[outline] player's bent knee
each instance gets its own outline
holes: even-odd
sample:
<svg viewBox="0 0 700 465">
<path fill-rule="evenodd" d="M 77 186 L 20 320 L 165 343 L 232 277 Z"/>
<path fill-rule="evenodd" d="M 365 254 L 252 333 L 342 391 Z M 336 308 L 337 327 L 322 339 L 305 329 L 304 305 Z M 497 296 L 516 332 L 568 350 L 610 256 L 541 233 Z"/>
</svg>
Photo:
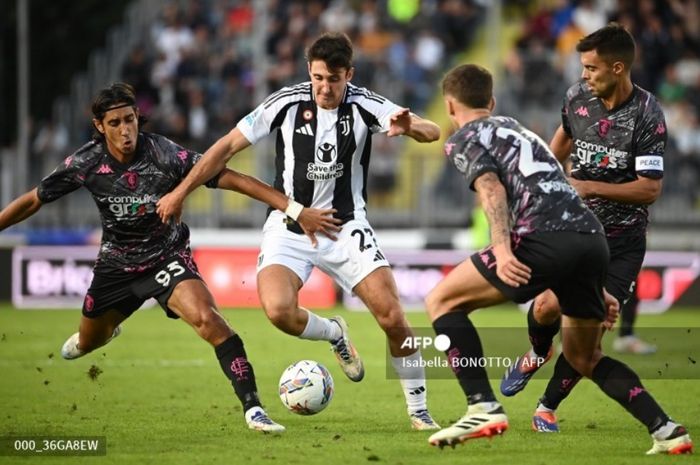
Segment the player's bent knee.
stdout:
<svg viewBox="0 0 700 465">
<path fill-rule="evenodd" d="M 445 303 L 445 302 L 439 294 L 433 291 L 431 291 L 428 295 L 425 300 L 426 311 L 431 321 L 434 321 L 441 316 L 449 312 L 450 310 Z"/>
<path fill-rule="evenodd" d="M 535 301 L 534 309 L 533 310 L 535 318 L 538 322 L 556 320 L 560 316 L 561 312 L 558 301 L 555 297 L 550 297 L 538 296 Z"/>
<path fill-rule="evenodd" d="M 290 326 L 293 318 L 291 309 L 284 307 L 265 307 L 266 316 L 271 323 L 276 327 L 280 329 L 284 330 Z"/>
<path fill-rule="evenodd" d="M 233 334 L 233 331 L 226 321 L 221 315 L 211 309 L 200 311 L 193 322 L 192 320 L 192 325 L 200 336 L 202 338 L 215 345 L 222 342 Z"/>
</svg>

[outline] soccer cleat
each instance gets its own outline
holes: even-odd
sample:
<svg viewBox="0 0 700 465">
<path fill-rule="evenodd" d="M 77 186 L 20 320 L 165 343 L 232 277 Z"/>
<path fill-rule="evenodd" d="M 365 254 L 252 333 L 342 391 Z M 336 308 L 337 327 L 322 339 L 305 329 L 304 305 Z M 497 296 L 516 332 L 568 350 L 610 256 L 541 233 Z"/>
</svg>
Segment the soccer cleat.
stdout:
<svg viewBox="0 0 700 465">
<path fill-rule="evenodd" d="M 655 345 L 646 342 L 633 335 L 626 336 L 618 337 L 613 341 L 613 350 L 618 353 L 642 355 L 648 355 L 656 353 L 657 349 Z"/>
<path fill-rule="evenodd" d="M 279 434 L 284 432 L 286 428 L 270 419 L 264 410 L 260 407 L 254 407 L 245 412 L 246 421 L 249 429 L 263 432 L 264 433 Z"/>
<path fill-rule="evenodd" d="M 515 361 L 506 371 L 501 381 L 500 388 L 501 393 L 505 396 L 513 396 L 524 389 L 531 378 L 538 370 L 544 364 L 552 357 L 553 350 L 551 347 L 544 359 L 535 355 L 533 351 L 529 350 L 522 356 L 518 357 Z"/>
<path fill-rule="evenodd" d="M 532 427 L 533 431 L 545 433 L 555 433 L 559 432 L 559 430 L 556 416 L 554 412 L 540 411 L 536 410 L 533 416 L 532 421 Z"/>
<path fill-rule="evenodd" d="M 431 445 L 442 448 L 447 445 L 454 447 L 456 445 L 470 439 L 499 435 L 508 429 L 508 419 L 504 412 L 503 408 L 499 406 L 487 412 L 484 407 L 484 403 L 469 405 L 469 407 L 466 414 L 459 420 L 451 426 L 443 429 L 431 435 L 428 441 Z"/>
<path fill-rule="evenodd" d="M 348 326 L 344 319 L 338 315 L 329 319 L 339 325 L 342 335 L 337 341 L 331 341 L 332 349 L 343 371 L 348 378 L 354 382 L 358 382 L 362 380 L 364 376 L 364 369 L 362 361 L 354 346 L 350 340 L 348 332 Z"/>
<path fill-rule="evenodd" d="M 679 425 L 672 431 L 672 433 L 664 439 L 660 440 L 653 438 L 653 446 L 650 450 L 646 452 L 646 455 L 663 454 L 675 455 L 677 454 L 692 453 L 693 448 L 692 441 L 686 429 L 683 426 Z"/>
<path fill-rule="evenodd" d="M 79 336 L 79 332 L 76 332 L 70 337 L 66 340 L 62 347 L 61 352 L 62 357 L 67 360 L 70 360 L 78 358 L 88 353 L 78 348 Z M 104 343 L 94 349 L 101 347 L 105 345 L 115 338 L 121 334 L 121 326 L 117 326 L 114 330 L 111 337 L 104 341 Z"/>
<path fill-rule="evenodd" d="M 426 409 L 422 409 L 417 411 L 410 414 L 411 425 L 414 430 L 424 431 L 429 430 L 436 430 L 441 428 L 434 420 Z"/>
</svg>

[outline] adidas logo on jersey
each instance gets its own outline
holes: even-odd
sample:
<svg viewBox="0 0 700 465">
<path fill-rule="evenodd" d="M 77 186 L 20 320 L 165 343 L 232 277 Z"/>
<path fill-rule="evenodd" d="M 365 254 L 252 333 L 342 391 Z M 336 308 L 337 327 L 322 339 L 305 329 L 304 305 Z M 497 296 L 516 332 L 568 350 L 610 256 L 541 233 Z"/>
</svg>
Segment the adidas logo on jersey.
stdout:
<svg viewBox="0 0 700 465">
<path fill-rule="evenodd" d="M 311 124 L 307 123 L 305 125 L 300 127 L 295 130 L 295 133 L 297 133 L 309 136 L 314 136 L 313 130 Z"/>
</svg>

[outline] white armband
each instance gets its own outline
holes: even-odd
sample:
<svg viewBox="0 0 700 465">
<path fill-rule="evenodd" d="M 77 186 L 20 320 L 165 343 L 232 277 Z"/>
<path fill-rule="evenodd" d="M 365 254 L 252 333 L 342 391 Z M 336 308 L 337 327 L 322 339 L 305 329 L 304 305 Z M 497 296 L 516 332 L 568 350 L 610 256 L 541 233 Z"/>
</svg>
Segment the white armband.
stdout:
<svg viewBox="0 0 700 465">
<path fill-rule="evenodd" d="M 296 222 L 304 207 L 303 205 L 289 198 L 289 204 L 285 210 L 285 214 Z"/>
</svg>

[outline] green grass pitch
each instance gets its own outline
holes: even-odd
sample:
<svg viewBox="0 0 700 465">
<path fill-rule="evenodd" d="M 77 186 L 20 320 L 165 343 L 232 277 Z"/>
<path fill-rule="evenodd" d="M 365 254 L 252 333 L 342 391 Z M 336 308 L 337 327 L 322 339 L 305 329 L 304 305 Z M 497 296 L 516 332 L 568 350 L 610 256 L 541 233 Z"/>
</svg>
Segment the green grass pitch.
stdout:
<svg viewBox="0 0 700 465">
<path fill-rule="evenodd" d="M 223 313 L 243 338 L 257 376 L 260 394 L 270 416 L 287 427 L 287 433 L 277 437 L 246 430 L 240 407 L 209 346 L 182 322 L 169 320 L 159 309 L 141 310 L 124 323 L 124 332 L 118 339 L 86 357 L 70 362 L 60 359 L 60 344 L 77 329 L 79 311 L 18 311 L 7 305 L 0 305 L 0 436 L 39 435 L 99 435 L 107 438 L 107 455 L 102 457 L 0 457 L 0 464 L 59 463 L 138 464 L 150 463 L 177 464 L 350 464 L 379 462 L 398 465 L 452 463 L 585 464 L 698 463 L 697 456 L 644 457 L 652 442 L 644 429 L 618 405 L 604 396 L 591 381 L 583 380 L 559 410 L 562 433 L 543 435 L 530 431 L 530 416 L 546 382 L 543 377 L 533 380 L 526 390 L 513 398 L 500 398 L 509 416 L 510 428 L 502 437 L 470 441 L 454 449 L 438 450 L 427 445 L 428 433 L 411 431 L 398 381 L 386 376 L 386 342 L 372 317 L 366 313 L 352 313 L 341 309 L 322 314 L 342 314 L 350 325 L 352 337 L 366 364 L 366 378 L 359 384 L 345 379 L 326 343 L 297 340 L 274 329 L 260 310 L 228 310 Z M 661 353 L 653 357 L 624 357 L 632 367 L 647 365 L 647 373 L 669 360 L 688 363 L 683 376 L 649 376 L 644 383 L 666 410 L 686 425 L 696 440 L 700 434 L 700 387 L 694 361 L 700 359 L 700 338 L 690 337 L 680 344 L 674 335 L 700 333 L 700 309 L 673 309 L 663 315 L 641 315 L 639 325 L 668 336 L 657 341 Z M 286 411 L 276 395 L 278 379 L 285 366 L 299 359 L 314 359 L 326 365 L 334 376 L 336 392 L 330 407 L 315 417 L 300 417 Z M 436 420 L 445 426 L 462 416 L 466 404 L 454 378 L 429 380 L 429 405 Z M 472 315 L 477 327 L 524 327 L 525 315 L 510 306 L 480 311 Z M 500 342 L 516 356 L 528 346 L 525 328 L 520 335 Z M 416 327 L 428 328 L 428 321 L 423 313 L 410 313 L 409 318 Z M 93 365 L 103 371 L 94 379 L 87 375 Z M 485 343 L 486 356 L 493 343 Z"/>
</svg>

